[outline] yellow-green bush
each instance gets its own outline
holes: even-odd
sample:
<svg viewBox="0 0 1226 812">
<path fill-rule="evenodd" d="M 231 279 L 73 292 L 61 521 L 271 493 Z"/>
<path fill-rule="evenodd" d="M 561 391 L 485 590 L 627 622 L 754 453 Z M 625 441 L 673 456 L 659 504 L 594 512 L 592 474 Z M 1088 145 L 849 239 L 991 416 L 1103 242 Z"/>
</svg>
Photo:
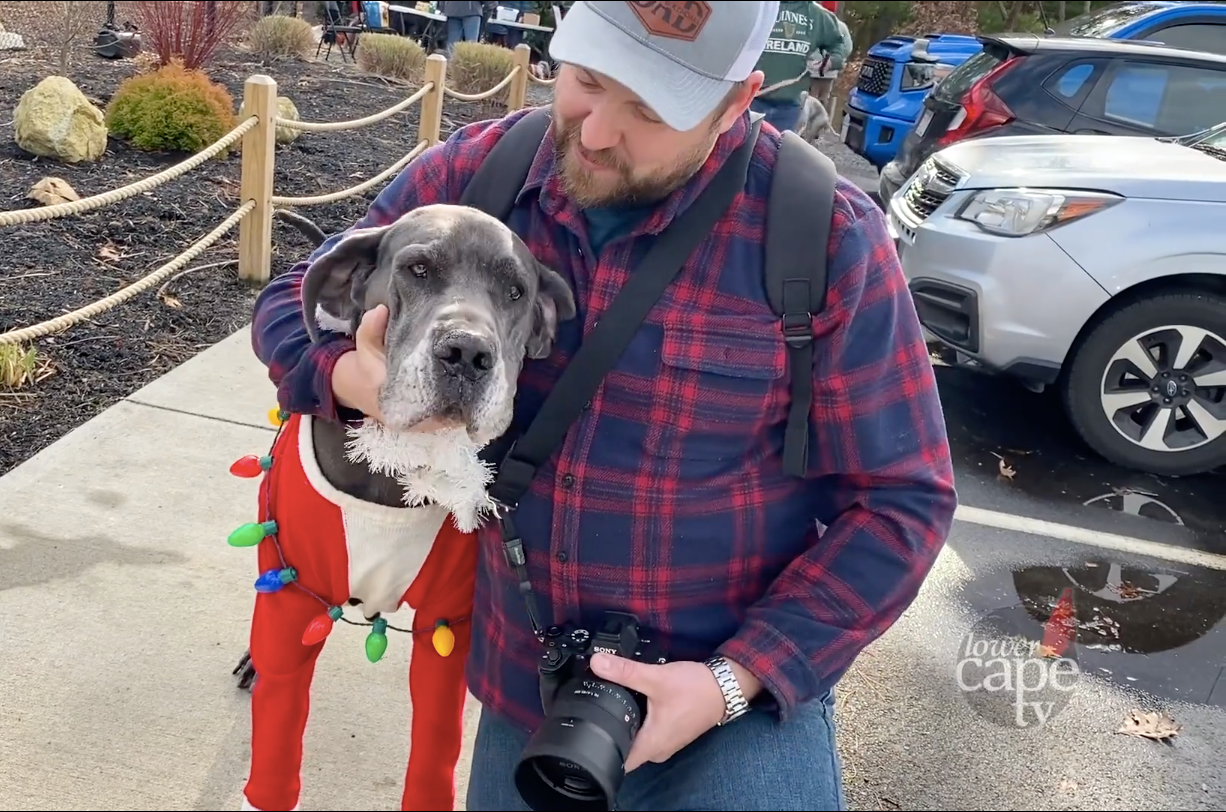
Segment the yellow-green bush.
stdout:
<svg viewBox="0 0 1226 812">
<path fill-rule="evenodd" d="M 300 18 L 281 15 L 271 15 L 260 19 L 252 28 L 248 35 L 248 43 L 253 54 L 263 59 L 282 57 L 305 59 L 310 56 L 316 45 L 311 26 L 308 22 Z"/>
<path fill-rule="evenodd" d="M 33 347 L 27 347 L 16 344 L 0 344 L 0 388 L 12 390 L 16 390 L 34 381 L 39 359 L 37 352 Z"/>
<path fill-rule="evenodd" d="M 235 104 L 232 97 L 224 86 L 211 81 L 203 71 L 185 69 L 180 62 L 175 61 L 153 72 L 129 77 L 117 89 L 108 106 L 106 116 L 108 127 L 113 134 L 126 139 L 132 145 L 142 150 L 197 152 L 215 142 L 236 126 Z"/>
<path fill-rule="evenodd" d="M 393 34 L 373 33 L 362 33 L 355 56 L 359 69 L 367 73 L 415 84 L 421 82 L 427 54 L 418 43 L 409 38 Z"/>
<path fill-rule="evenodd" d="M 447 65 L 446 84 L 455 91 L 468 94 L 479 93 L 489 90 L 503 80 L 513 67 L 513 52 L 506 48 L 486 43 L 462 42 L 456 44 L 452 56 Z M 505 88 L 487 101 L 491 103 L 506 104 L 509 88 Z"/>
</svg>

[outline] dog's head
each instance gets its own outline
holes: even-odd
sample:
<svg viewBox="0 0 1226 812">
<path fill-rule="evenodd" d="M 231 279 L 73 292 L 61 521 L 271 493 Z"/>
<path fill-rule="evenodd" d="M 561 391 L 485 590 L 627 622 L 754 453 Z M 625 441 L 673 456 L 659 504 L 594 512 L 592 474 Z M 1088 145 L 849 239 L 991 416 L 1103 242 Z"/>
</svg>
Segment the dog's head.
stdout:
<svg viewBox="0 0 1226 812">
<path fill-rule="evenodd" d="M 517 380 L 525 357 L 544 358 L 550 354 L 558 323 L 576 316 L 574 296 L 563 278 L 534 259 L 523 242 L 500 221 L 474 208 L 441 204 L 418 208 L 387 227 L 353 230 L 312 263 L 304 277 L 302 299 L 312 340 L 319 338 L 319 326 L 354 334 L 364 312 L 383 303 L 389 310 L 385 344 L 388 376 L 380 395 L 380 407 L 389 430 L 407 430 L 426 421 L 443 425 L 463 425 L 472 439 L 483 445 L 503 433 L 510 423 Z"/>
</svg>

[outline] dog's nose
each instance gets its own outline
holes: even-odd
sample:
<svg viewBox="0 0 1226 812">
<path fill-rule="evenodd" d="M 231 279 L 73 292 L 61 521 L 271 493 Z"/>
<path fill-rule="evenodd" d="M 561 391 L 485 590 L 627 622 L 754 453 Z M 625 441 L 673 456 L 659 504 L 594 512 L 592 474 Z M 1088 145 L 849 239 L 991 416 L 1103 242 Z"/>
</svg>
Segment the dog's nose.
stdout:
<svg viewBox="0 0 1226 812">
<path fill-rule="evenodd" d="M 470 381 L 478 381 L 487 375 L 493 368 L 493 351 L 490 342 L 480 336 L 466 333 L 448 335 L 435 344 L 434 353 L 439 364 L 448 375 L 465 378 Z"/>
</svg>

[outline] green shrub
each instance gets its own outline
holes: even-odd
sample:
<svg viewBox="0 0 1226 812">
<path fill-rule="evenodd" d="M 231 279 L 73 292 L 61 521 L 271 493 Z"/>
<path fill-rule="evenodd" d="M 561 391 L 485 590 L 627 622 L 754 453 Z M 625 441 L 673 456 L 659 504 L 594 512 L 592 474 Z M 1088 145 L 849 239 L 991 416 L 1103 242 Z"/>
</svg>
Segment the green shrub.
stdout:
<svg viewBox="0 0 1226 812">
<path fill-rule="evenodd" d="M 108 105 L 106 116 L 108 127 L 112 133 L 125 139 L 135 148 L 151 151 L 174 151 L 195 153 L 217 141 L 236 126 L 235 103 L 225 87 L 212 81 L 202 71 L 185 69 L 181 62 L 174 61 L 154 72 L 132 76 L 120 85 Z"/>
<path fill-rule="evenodd" d="M 363 72 L 419 85 L 424 74 L 426 54 L 423 48 L 416 42 L 409 38 L 393 34 L 371 33 L 363 33 L 361 37 L 355 54 L 358 66 Z"/>
<path fill-rule="evenodd" d="M 482 93 L 497 85 L 509 74 L 513 66 L 513 52 L 506 48 L 491 44 L 471 42 L 456 43 L 452 57 L 447 64 L 446 84 L 455 91 L 467 94 Z M 506 104 L 509 92 L 509 86 L 487 100 L 487 104 Z"/>
<path fill-rule="evenodd" d="M 271 15 L 260 19 L 249 32 L 248 43 L 253 54 L 262 59 L 270 59 L 280 57 L 302 59 L 308 58 L 316 47 L 311 25 L 303 19 L 281 15 Z"/>
</svg>

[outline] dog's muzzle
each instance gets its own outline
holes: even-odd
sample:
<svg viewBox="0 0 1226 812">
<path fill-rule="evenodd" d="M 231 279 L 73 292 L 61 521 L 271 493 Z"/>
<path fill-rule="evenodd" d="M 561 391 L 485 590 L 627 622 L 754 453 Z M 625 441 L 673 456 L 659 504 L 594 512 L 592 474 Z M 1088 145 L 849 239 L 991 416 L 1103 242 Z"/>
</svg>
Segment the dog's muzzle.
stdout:
<svg viewBox="0 0 1226 812">
<path fill-rule="evenodd" d="M 485 333 L 469 329 L 448 329 L 439 332 L 435 338 L 432 349 L 434 372 L 438 387 L 438 393 L 445 407 L 458 408 L 468 414 L 492 376 L 496 357 L 496 349 L 494 339 Z"/>
</svg>

